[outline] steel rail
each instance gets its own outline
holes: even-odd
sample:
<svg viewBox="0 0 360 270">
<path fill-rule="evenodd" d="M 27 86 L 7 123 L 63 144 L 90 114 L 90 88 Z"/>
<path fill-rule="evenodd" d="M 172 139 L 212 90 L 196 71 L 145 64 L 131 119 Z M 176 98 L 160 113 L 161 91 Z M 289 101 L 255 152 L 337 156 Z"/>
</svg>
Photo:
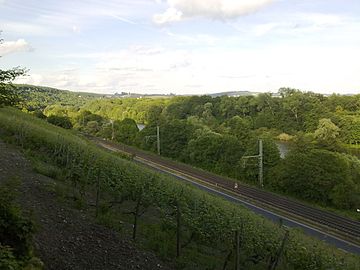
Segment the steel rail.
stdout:
<svg viewBox="0 0 360 270">
<path fill-rule="evenodd" d="M 266 191 L 237 182 L 236 180 L 213 174 L 190 166 L 182 163 L 178 163 L 138 149 L 125 145 L 106 141 L 106 142 L 93 138 L 97 143 L 103 146 L 108 146 L 121 151 L 160 165 L 189 176 L 211 184 L 232 192 L 256 202 L 261 203 L 264 208 L 269 207 L 281 210 L 282 211 L 302 218 L 318 224 L 323 225 L 333 230 L 338 234 L 349 237 L 356 242 L 360 242 L 360 222 L 326 211 L 318 209 L 300 202 Z M 237 188 L 234 187 L 235 181 L 237 184 Z"/>
</svg>

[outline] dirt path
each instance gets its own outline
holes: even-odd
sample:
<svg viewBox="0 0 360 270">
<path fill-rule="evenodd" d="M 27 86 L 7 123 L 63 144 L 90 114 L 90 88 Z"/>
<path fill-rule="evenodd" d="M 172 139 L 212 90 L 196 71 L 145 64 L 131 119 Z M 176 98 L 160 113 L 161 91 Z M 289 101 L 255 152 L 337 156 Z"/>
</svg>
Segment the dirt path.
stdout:
<svg viewBox="0 0 360 270">
<path fill-rule="evenodd" d="M 19 200 L 22 207 L 26 212 L 32 212 L 38 227 L 38 231 L 35 236 L 34 241 L 37 256 L 45 263 L 45 269 L 54 269 L 58 270 L 67 269 L 71 270 L 78 269 L 110 269 L 168 269 L 154 254 L 138 250 L 132 242 L 119 236 L 114 231 L 94 223 L 85 213 L 80 210 L 72 209 L 57 200 L 56 194 L 46 187 L 56 184 L 53 179 L 34 173 L 29 162 L 19 150 L 0 141 L 0 182 L 16 175 L 21 179 L 20 196 Z"/>
</svg>

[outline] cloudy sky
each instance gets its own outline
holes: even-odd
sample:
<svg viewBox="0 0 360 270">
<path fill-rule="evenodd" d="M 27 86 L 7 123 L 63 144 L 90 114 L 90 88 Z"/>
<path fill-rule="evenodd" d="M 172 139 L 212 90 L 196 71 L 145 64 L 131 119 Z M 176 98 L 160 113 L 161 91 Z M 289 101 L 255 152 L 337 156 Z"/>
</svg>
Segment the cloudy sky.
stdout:
<svg viewBox="0 0 360 270">
<path fill-rule="evenodd" d="M 120 92 L 198 94 L 235 90 L 274 91 L 284 86 L 322 93 L 360 93 L 360 0 L 354 0 L 85 0 L 0 0 L 0 28 L 4 41 L 0 46 L 0 70 L 22 65 L 29 69 L 29 76 L 22 78 L 17 82 L 48 86 L 72 90 L 105 93 Z"/>
</svg>

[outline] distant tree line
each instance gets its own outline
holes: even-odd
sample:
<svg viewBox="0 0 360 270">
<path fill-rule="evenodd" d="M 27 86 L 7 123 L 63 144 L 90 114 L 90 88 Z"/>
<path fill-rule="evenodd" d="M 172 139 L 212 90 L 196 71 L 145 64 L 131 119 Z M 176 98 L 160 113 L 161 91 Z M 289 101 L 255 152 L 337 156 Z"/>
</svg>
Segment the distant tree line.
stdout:
<svg viewBox="0 0 360 270">
<path fill-rule="evenodd" d="M 346 96 L 333 94 L 329 96 L 287 88 L 281 88 L 276 96 L 266 92 L 256 96 L 222 97 L 201 96 L 162 98 L 153 99 L 149 98 L 136 99 L 130 98 L 101 98 L 91 95 L 86 98 L 74 98 L 71 93 L 57 92 L 51 89 L 41 88 L 41 92 L 33 89 L 26 91 L 26 99 L 21 103 L 22 109 L 41 117 L 53 124 L 136 146 L 143 149 L 156 152 L 156 139 L 151 136 L 156 134 L 156 126 L 160 126 L 162 155 L 220 174 L 253 184 L 257 184 L 258 173 L 256 160 L 248 160 L 244 167 L 242 156 L 258 154 L 258 138 L 264 141 L 264 164 L 265 184 L 267 188 L 326 206 L 348 209 L 353 209 L 360 205 L 360 160 L 352 154 L 358 154 L 360 147 L 360 95 Z M 287 141 L 291 150 L 285 159 L 280 159 L 278 150 L 275 144 L 276 140 Z M 140 132 L 136 123 L 141 123 L 147 126 Z M 44 96 L 51 100 L 50 105 L 45 106 Z"/>
</svg>

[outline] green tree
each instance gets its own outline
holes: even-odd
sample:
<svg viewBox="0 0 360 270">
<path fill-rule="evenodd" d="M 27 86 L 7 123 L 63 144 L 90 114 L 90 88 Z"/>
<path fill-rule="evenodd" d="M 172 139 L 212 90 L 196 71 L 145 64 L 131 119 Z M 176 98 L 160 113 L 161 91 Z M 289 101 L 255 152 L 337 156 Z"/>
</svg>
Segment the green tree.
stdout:
<svg viewBox="0 0 360 270">
<path fill-rule="evenodd" d="M 271 169 L 277 165 L 280 161 L 280 155 L 279 150 L 273 140 L 269 137 L 262 137 L 263 147 L 263 167 L 264 181 L 264 185 L 267 186 L 267 182 L 269 178 L 269 173 Z M 258 183 L 259 172 L 258 167 L 258 158 L 253 158 L 244 160 L 242 166 L 245 165 L 244 168 L 238 170 L 242 170 L 242 178 L 246 181 L 252 183 Z M 259 155 L 259 143 L 258 139 L 253 137 L 249 142 L 246 148 L 246 152 L 243 154 L 246 156 Z"/>
<path fill-rule="evenodd" d="M 251 123 L 249 119 L 247 118 L 242 118 L 239 116 L 235 116 L 226 121 L 224 126 L 228 128 L 228 133 L 232 135 L 236 136 L 243 145 L 246 145 L 249 139 L 251 127 Z"/>
<path fill-rule="evenodd" d="M 190 141 L 186 149 L 186 155 L 188 158 L 188 162 L 208 170 L 221 174 L 235 177 L 237 173 L 236 167 L 244 152 L 243 146 L 235 136 L 229 135 L 222 135 L 205 129 L 203 132 Z"/>
<path fill-rule="evenodd" d="M 8 70 L 4 70 L 0 69 L 0 105 L 11 106 L 17 104 L 19 101 L 19 97 L 11 83 L 14 80 L 18 77 L 21 76 L 25 75 L 26 72 L 27 71 L 23 68 L 16 67 Z M 3 39 L 0 39 L 0 46 L 3 42 Z"/>
<path fill-rule="evenodd" d="M 139 130 L 136 123 L 133 119 L 127 118 L 123 119 L 125 120 L 120 121 L 116 121 L 114 122 L 115 140 L 122 142 L 126 144 L 130 144 L 130 145 L 135 143 L 136 137 L 139 131 Z"/>
<path fill-rule="evenodd" d="M 295 196 L 302 199 L 319 203 L 326 206 L 332 205 L 339 208 L 348 208 L 355 207 L 359 202 L 359 182 L 360 164 L 359 160 L 354 157 L 348 155 L 337 153 L 322 149 L 310 148 L 304 146 L 300 151 L 295 149 L 290 151 L 282 162 L 272 170 L 272 175 L 269 179 L 274 188 Z"/>
<path fill-rule="evenodd" d="M 334 145 L 337 141 L 337 137 L 338 137 L 340 133 L 340 129 L 329 119 L 324 118 L 319 120 L 319 124 L 317 129 L 315 130 L 314 135 L 320 144 L 330 146 Z"/>
<path fill-rule="evenodd" d="M 72 128 L 72 124 L 69 118 L 70 117 L 64 116 L 50 115 L 47 119 L 48 122 L 52 124 L 66 129 L 70 129 Z"/>
<path fill-rule="evenodd" d="M 171 120 L 173 121 L 168 121 L 160 125 L 160 131 L 161 151 L 163 155 L 177 159 L 182 159 L 184 151 L 190 140 L 193 134 L 194 130 L 193 125 L 185 120 Z M 156 135 L 156 132 L 152 133 Z M 156 139 L 153 141 L 156 142 Z"/>
</svg>

